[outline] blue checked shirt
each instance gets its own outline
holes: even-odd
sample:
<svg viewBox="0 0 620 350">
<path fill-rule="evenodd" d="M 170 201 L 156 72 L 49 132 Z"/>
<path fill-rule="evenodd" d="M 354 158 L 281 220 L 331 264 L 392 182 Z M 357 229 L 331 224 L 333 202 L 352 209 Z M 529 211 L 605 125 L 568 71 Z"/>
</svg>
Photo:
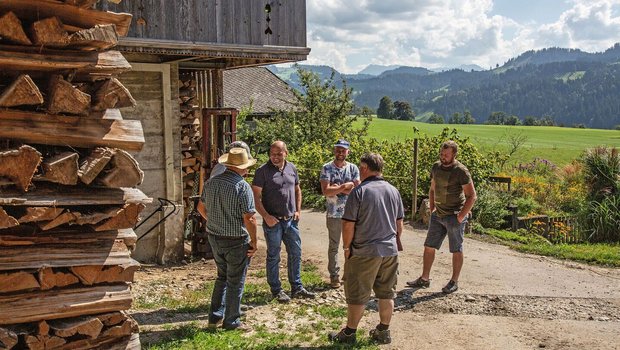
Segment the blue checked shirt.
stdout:
<svg viewBox="0 0 620 350">
<path fill-rule="evenodd" d="M 207 217 L 207 225 L 206 229 L 209 234 L 220 236 L 235 237 L 249 236 L 243 221 L 243 215 L 247 213 L 255 213 L 254 199 L 251 187 L 241 176 L 231 170 L 226 170 L 225 172 L 206 181 L 201 198 L 206 207 Z"/>
</svg>

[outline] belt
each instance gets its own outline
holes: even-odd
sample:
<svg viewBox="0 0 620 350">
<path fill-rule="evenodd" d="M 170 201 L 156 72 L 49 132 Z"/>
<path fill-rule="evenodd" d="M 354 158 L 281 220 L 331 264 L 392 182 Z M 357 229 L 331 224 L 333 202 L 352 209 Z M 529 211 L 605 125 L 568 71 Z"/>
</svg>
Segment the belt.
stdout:
<svg viewBox="0 0 620 350">
<path fill-rule="evenodd" d="M 278 217 L 276 216 L 275 218 L 281 221 L 285 221 L 289 220 L 293 218 L 292 216 L 284 216 Z"/>
<path fill-rule="evenodd" d="M 244 240 L 248 237 L 246 236 L 227 236 L 210 234 L 210 236 L 214 237 L 215 239 L 230 240 Z"/>
</svg>

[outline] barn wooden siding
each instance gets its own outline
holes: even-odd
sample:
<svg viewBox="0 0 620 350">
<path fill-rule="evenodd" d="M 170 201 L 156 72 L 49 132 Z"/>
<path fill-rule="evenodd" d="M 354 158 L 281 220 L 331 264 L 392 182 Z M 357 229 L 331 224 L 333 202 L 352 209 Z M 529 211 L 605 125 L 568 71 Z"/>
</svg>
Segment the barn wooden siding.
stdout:
<svg viewBox="0 0 620 350">
<path fill-rule="evenodd" d="M 266 45 L 300 47 L 306 47 L 306 0 L 296 0 L 262 1 L 258 0 L 134 0 L 124 1 L 117 5 L 102 1 L 97 6 L 105 10 L 131 13 L 133 17 L 128 37 L 148 39 L 173 40 L 191 42 L 230 43 L 252 45 Z M 269 26 L 273 34 L 264 34 L 267 26 L 265 7 L 268 3 L 271 7 Z"/>
</svg>

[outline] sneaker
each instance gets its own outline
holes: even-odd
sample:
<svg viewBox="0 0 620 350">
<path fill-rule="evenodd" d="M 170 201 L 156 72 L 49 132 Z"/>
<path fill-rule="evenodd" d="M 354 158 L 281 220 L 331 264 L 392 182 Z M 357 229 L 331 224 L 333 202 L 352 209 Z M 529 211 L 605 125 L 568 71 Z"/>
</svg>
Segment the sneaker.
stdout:
<svg viewBox="0 0 620 350">
<path fill-rule="evenodd" d="M 274 295 L 274 299 L 275 299 L 280 303 L 286 303 L 290 302 L 290 298 L 282 289 L 280 292 Z"/>
<path fill-rule="evenodd" d="M 369 333 L 371 339 L 376 342 L 380 344 L 387 344 L 391 343 L 391 339 L 390 330 L 381 330 L 374 328 L 376 329 L 372 329 Z"/>
<path fill-rule="evenodd" d="M 406 285 L 413 288 L 428 288 L 430 285 L 430 280 L 425 280 L 421 278 L 423 277 L 420 277 L 415 280 L 406 282 Z"/>
<path fill-rule="evenodd" d="M 354 344 L 356 341 L 356 333 L 351 333 L 353 334 L 347 335 L 345 332 L 345 328 L 344 328 L 339 332 L 330 332 L 328 335 L 328 339 L 333 342 L 335 343 Z"/>
<path fill-rule="evenodd" d="M 340 288 L 341 285 L 340 278 L 337 276 L 330 278 L 330 287 L 334 289 L 336 289 Z"/>
<path fill-rule="evenodd" d="M 291 293 L 291 297 L 293 298 L 297 298 L 314 299 L 316 294 L 307 290 L 303 287 L 301 287 L 301 288 Z"/>
<path fill-rule="evenodd" d="M 227 331 L 229 331 L 236 330 L 241 332 L 246 333 L 251 331 L 251 329 L 243 323 L 239 323 L 233 326 L 223 326 L 222 328 Z"/>
<path fill-rule="evenodd" d="M 449 294 L 454 292 L 458 290 L 458 283 L 455 281 L 451 280 L 442 288 L 442 292 L 446 294 Z"/>
</svg>

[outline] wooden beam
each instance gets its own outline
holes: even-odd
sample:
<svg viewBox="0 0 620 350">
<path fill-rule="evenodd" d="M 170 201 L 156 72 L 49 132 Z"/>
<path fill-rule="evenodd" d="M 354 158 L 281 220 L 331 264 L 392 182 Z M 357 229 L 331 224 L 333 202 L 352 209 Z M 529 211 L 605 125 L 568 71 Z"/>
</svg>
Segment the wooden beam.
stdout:
<svg viewBox="0 0 620 350">
<path fill-rule="evenodd" d="M 114 147 L 134 151 L 140 151 L 145 141 L 141 123 L 137 120 L 122 120 L 96 119 L 54 115 L 14 110 L 0 110 L 0 138 L 12 139 L 30 143 L 41 143 L 52 145 L 79 147 L 94 147 L 101 146 Z"/>
<path fill-rule="evenodd" d="M 25 193 L 10 189 L 4 189 L 0 188 L 0 205 L 41 206 L 71 206 L 114 205 L 123 205 L 129 203 L 140 203 L 147 204 L 152 202 L 152 198 L 147 197 L 141 190 L 133 188 L 88 188 L 88 190 L 79 186 L 69 187 L 63 188 L 62 192 L 58 191 L 57 187 L 53 186 L 45 186 L 41 183 L 35 190 Z"/>
<path fill-rule="evenodd" d="M 132 229 L 126 229 L 95 232 L 88 228 L 82 228 L 74 226 L 58 229 L 51 232 L 40 232 L 35 230 L 31 227 L 22 226 L 0 236 L 0 247 L 11 247 L 20 246 L 31 247 L 36 245 L 55 248 L 60 245 L 110 245 L 115 241 L 122 241 L 133 245 L 136 236 Z"/>
<path fill-rule="evenodd" d="M 0 96 L 0 107 L 13 107 L 27 105 L 39 105 L 44 102 L 42 94 L 36 85 L 28 75 L 22 74 L 15 79 L 2 93 Z"/>
<path fill-rule="evenodd" d="M 99 24 L 116 24 L 116 30 L 121 37 L 127 35 L 130 26 L 132 15 L 127 13 L 119 13 L 107 12 L 77 7 L 57 1 L 34 1 L 12 0 L 0 0 L 0 12 L 9 11 L 13 11 L 19 18 L 43 18 L 57 16 L 63 23 L 84 28 L 91 28 Z"/>
<path fill-rule="evenodd" d="M 129 263 L 131 260 L 129 251 L 124 243 L 120 241 L 109 242 L 86 245 L 67 244 L 63 245 L 55 245 L 49 248 L 43 250 L 41 246 L 28 247 L 30 246 L 23 246 L 0 247 L 0 271 L 19 269 L 37 269 L 45 267 L 64 267 L 90 265 L 120 265 Z"/>
<path fill-rule="evenodd" d="M 24 47 L 22 46 L 12 46 L 0 45 L 0 68 L 8 73 L 12 70 L 17 72 L 22 71 L 40 71 L 51 72 L 67 70 L 74 70 L 78 73 L 84 73 L 104 75 L 119 74 L 131 70 L 131 66 L 119 51 L 90 52 L 69 50 L 56 50 Z"/>
<path fill-rule="evenodd" d="M 98 286 L 87 288 L 75 288 L 24 293 L 18 295 L 0 296 L 0 309 L 12 311 L 0 313 L 0 325 L 40 321 L 88 315 L 129 309 L 132 301 L 131 293 L 128 284 Z"/>
</svg>

